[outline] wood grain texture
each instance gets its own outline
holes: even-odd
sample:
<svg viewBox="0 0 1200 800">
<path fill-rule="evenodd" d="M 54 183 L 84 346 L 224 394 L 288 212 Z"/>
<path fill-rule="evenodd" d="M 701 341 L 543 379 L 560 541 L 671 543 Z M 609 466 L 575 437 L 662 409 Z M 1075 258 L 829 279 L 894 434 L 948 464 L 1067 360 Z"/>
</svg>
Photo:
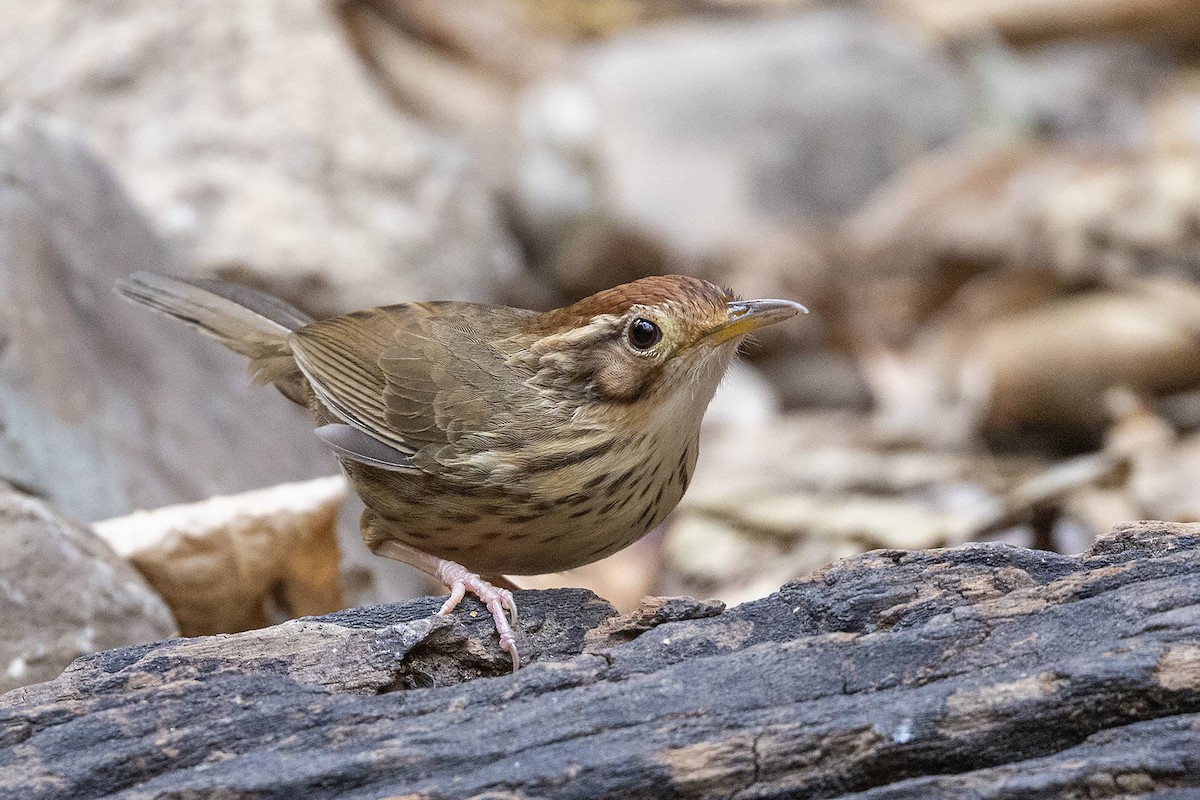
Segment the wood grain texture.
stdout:
<svg viewBox="0 0 1200 800">
<path fill-rule="evenodd" d="M 623 619 L 585 591 L 522 592 L 518 645 L 533 664 L 510 676 L 485 612 L 470 600 L 449 620 L 428 618 L 435 600 L 354 610 L 235 636 L 180 640 L 115 650 L 80 660 L 59 679 L 0 697 L 0 794 L 30 798 L 302 797 L 523 798 L 1033 798 L 1075 796 L 1185 797 L 1200 789 L 1200 526 L 1142 523 L 1121 527 L 1081 557 L 1070 557 L 994 544 L 920 552 L 879 551 L 840 562 L 763 600 L 730 609 L 685 599 L 659 602 Z"/>
</svg>

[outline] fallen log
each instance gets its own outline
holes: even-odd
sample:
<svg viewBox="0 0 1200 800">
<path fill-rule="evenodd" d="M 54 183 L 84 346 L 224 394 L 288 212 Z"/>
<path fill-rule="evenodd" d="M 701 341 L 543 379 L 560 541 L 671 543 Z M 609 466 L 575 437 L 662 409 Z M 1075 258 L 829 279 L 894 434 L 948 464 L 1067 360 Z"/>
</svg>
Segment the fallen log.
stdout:
<svg viewBox="0 0 1200 800">
<path fill-rule="evenodd" d="M 55 681 L 14 690 L 0 698 L 0 795 L 17 797 L 228 798 L 633 798 L 1032 798 L 1072 796 L 1186 797 L 1200 792 L 1200 526 L 1147 522 L 1122 526 L 1077 558 L 994 544 L 915 552 L 879 551 L 844 560 L 765 599 L 726 610 L 712 602 L 656 599 L 624 618 L 589 593 L 576 590 L 521 592 L 518 643 L 530 665 L 509 675 L 485 611 L 468 601 L 450 618 L 431 618 L 435 599 L 346 611 L 240 634 L 174 640 L 113 650 L 80 659 Z"/>
</svg>

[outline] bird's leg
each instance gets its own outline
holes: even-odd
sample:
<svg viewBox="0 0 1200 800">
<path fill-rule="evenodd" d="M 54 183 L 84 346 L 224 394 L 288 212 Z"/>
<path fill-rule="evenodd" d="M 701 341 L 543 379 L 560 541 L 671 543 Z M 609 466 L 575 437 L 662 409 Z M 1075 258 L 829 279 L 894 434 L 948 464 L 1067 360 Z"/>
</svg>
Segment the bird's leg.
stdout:
<svg viewBox="0 0 1200 800">
<path fill-rule="evenodd" d="M 468 591 L 477 596 L 489 610 L 499 637 L 501 649 L 511 656 L 514 672 L 520 667 L 520 661 L 515 642 L 515 636 L 506 612 L 511 612 L 513 624 L 517 619 L 517 609 L 512 593 L 506 588 L 498 588 L 483 578 L 455 562 L 433 556 L 391 539 L 382 539 L 369 544 L 370 549 L 375 553 L 410 565 L 436 578 L 450 588 L 451 594 L 437 613 L 443 616 L 450 614 L 458 605 Z"/>
</svg>

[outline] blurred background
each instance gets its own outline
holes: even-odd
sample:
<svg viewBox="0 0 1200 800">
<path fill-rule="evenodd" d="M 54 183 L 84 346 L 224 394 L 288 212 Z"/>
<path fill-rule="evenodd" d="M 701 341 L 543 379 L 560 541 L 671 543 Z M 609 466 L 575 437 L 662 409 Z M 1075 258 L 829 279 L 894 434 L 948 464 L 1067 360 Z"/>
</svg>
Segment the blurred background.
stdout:
<svg viewBox="0 0 1200 800">
<path fill-rule="evenodd" d="M 51 677 L 78 654 L 138 640 L 238 630 L 293 616 L 441 591 L 412 571 L 368 555 L 357 534 L 358 508 L 303 414 L 271 390 L 249 388 L 241 358 L 113 296 L 112 281 L 136 268 L 231 279 L 271 291 L 317 316 L 414 299 L 464 299 L 546 309 L 643 275 L 683 271 L 729 285 L 745 297 L 784 297 L 808 304 L 810 316 L 764 331 L 723 385 L 706 418 L 698 472 L 684 502 L 662 527 L 622 554 L 570 574 L 519 580 L 525 586 L 585 585 L 627 610 L 644 594 L 687 594 L 740 603 L 863 549 L 941 547 L 986 539 L 1075 553 L 1120 520 L 1200 520 L 1200 7 L 1191 0 L 195 0 L 49 0 L 0 13 L 0 586 L 0 689 Z"/>
</svg>

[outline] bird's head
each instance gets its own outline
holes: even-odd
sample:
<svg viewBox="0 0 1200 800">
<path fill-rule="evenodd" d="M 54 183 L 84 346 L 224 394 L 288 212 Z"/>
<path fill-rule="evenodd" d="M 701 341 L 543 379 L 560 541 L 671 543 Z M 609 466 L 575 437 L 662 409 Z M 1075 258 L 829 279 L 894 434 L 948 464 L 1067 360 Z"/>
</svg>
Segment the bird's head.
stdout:
<svg viewBox="0 0 1200 800">
<path fill-rule="evenodd" d="M 527 333 L 533 340 L 529 350 L 537 356 L 538 381 L 544 388 L 561 393 L 567 402 L 613 405 L 659 405 L 679 396 L 698 401 L 702 412 L 744 337 L 754 330 L 789 318 L 807 309 L 787 300 L 739 300 L 731 291 L 704 280 L 678 274 L 646 278 L 596 293 L 572 305 L 531 317 Z"/>
</svg>

